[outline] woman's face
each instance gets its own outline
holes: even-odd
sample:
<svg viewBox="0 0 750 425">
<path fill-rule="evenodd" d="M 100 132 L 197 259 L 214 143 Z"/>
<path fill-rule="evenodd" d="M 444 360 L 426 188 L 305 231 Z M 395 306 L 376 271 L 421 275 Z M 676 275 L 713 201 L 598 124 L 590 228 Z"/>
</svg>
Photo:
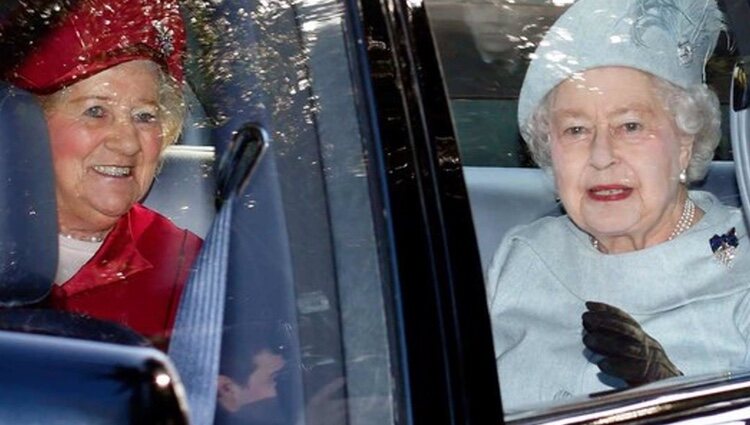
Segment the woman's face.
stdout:
<svg viewBox="0 0 750 425">
<path fill-rule="evenodd" d="M 162 130 L 158 101 L 159 73 L 157 66 L 150 61 L 141 60 L 123 63 L 96 74 L 69 87 L 54 96 L 45 109 L 49 132 L 56 179 L 56 194 L 60 224 L 63 231 L 99 231 L 108 229 L 145 194 L 153 179 L 162 147 Z"/>
<path fill-rule="evenodd" d="M 680 171 L 687 167 L 691 154 L 692 140 L 678 131 L 670 114 L 656 96 L 651 76 L 631 68 L 619 67 L 604 67 L 590 70 L 559 85 L 552 100 L 550 127 L 551 154 L 555 179 L 564 206 L 571 219 L 581 228 L 605 244 L 627 240 L 634 244 L 633 248 L 641 248 L 666 240 L 682 212 L 682 203 L 678 200 Z"/>
</svg>

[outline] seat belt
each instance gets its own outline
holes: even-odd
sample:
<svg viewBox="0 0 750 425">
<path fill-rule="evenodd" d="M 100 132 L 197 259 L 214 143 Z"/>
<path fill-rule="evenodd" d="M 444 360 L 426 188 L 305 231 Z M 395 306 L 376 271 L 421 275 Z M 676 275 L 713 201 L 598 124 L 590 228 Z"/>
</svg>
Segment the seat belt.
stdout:
<svg viewBox="0 0 750 425">
<path fill-rule="evenodd" d="M 268 135 L 258 124 L 246 124 L 238 131 L 217 165 L 217 202 L 219 211 L 205 241 L 181 298 L 170 342 L 168 353 L 179 373 L 187 394 L 190 420 L 192 425 L 209 425 L 213 423 L 216 406 L 218 378 L 224 316 L 232 217 L 232 211 L 236 198 L 243 193 L 268 146 Z"/>
<path fill-rule="evenodd" d="M 213 424 L 216 405 L 220 354 L 228 262 L 232 207 L 234 203 L 234 197 L 230 196 L 223 204 L 209 232 L 190 278 L 182 295 L 169 347 L 169 355 L 178 370 L 187 394 L 190 422 L 196 425 Z"/>
</svg>

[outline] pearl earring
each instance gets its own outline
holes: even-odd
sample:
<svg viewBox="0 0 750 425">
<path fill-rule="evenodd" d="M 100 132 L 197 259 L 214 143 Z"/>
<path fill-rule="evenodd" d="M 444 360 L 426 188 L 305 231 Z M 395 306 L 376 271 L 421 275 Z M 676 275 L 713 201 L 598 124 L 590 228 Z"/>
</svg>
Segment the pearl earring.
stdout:
<svg viewBox="0 0 750 425">
<path fill-rule="evenodd" d="M 685 184 L 687 183 L 687 179 L 686 170 L 684 169 L 680 172 L 679 177 L 679 182 L 683 184 Z"/>
</svg>

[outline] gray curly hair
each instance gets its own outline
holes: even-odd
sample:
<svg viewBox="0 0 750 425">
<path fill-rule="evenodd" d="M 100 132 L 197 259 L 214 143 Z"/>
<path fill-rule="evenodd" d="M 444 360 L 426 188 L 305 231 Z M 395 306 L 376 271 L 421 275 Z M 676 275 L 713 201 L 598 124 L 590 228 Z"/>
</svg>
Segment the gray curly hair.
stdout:
<svg viewBox="0 0 750 425">
<path fill-rule="evenodd" d="M 672 114 L 676 127 L 686 135 L 694 137 L 692 156 L 686 171 L 688 182 L 698 181 L 704 178 L 721 137 L 721 112 L 717 95 L 706 84 L 697 84 L 685 90 L 661 78 L 651 75 L 658 98 L 662 100 L 664 107 Z M 521 129 L 521 133 L 536 163 L 550 173 L 552 164 L 549 144 L 551 108 L 556 90 L 556 87 L 546 95 Z"/>
</svg>

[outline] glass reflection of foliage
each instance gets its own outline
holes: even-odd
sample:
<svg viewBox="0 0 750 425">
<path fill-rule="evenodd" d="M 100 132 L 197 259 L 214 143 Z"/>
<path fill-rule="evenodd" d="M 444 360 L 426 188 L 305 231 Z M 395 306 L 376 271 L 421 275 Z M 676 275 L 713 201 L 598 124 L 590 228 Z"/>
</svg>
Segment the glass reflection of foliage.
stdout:
<svg viewBox="0 0 750 425">
<path fill-rule="evenodd" d="M 731 78 L 735 61 L 737 56 L 737 50 L 732 42 L 732 35 L 721 34 L 713 54 L 706 66 L 706 81 L 717 93 L 722 104 L 729 103 L 729 92 L 731 85 Z"/>
<path fill-rule="evenodd" d="M 0 1 L 0 55 L 3 59 L 0 63 L 0 73 L 4 73 L 11 69 L 18 61 L 24 57 L 38 39 L 44 36 L 47 30 L 60 20 L 71 7 L 76 4 L 77 0 L 28 0 L 24 1 Z"/>
<path fill-rule="evenodd" d="M 255 2 L 196 0 L 189 0 L 183 5 L 186 13 L 191 53 L 187 61 L 189 75 L 196 93 L 214 124 L 221 125 L 234 116 L 246 121 L 267 122 L 264 116 L 282 117 L 291 112 L 298 102 L 303 102 L 304 124 L 312 124 L 313 100 L 307 91 L 310 85 L 306 65 L 306 52 L 302 50 L 299 31 L 289 31 L 288 22 L 294 22 L 296 11 L 293 3 L 286 0 L 272 0 Z M 272 135 L 276 144 L 294 140 L 294 135 L 277 131 Z M 289 46 L 301 47 L 292 50 Z"/>
</svg>

